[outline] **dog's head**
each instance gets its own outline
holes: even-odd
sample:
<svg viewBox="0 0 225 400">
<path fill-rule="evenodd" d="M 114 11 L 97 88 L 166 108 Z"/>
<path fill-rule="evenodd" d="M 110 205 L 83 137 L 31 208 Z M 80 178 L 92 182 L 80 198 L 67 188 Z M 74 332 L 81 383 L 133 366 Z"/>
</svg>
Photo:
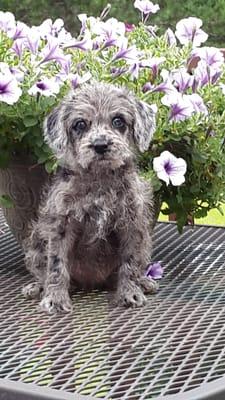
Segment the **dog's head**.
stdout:
<svg viewBox="0 0 225 400">
<path fill-rule="evenodd" d="M 155 115 L 151 107 L 147 104 L 139 100 L 130 92 L 123 88 L 114 86 L 110 84 L 100 83 L 85 84 L 80 88 L 70 92 L 63 102 L 54 109 L 46 119 L 44 125 L 44 131 L 46 140 L 58 158 L 69 167 L 75 169 L 78 165 L 84 169 L 91 167 L 96 168 L 104 166 L 114 169 L 121 167 L 134 157 L 134 148 L 137 147 L 142 153 L 148 149 L 155 127 Z"/>
</svg>

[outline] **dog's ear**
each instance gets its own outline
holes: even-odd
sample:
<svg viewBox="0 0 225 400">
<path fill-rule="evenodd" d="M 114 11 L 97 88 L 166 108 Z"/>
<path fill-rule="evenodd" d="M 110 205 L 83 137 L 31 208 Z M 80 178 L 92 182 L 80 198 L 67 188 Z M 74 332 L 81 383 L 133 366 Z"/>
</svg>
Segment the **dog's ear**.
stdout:
<svg viewBox="0 0 225 400">
<path fill-rule="evenodd" d="M 61 158 L 64 154 L 66 149 L 67 143 L 67 136 L 64 131 L 61 116 L 62 115 L 61 110 L 62 105 L 58 105 L 51 111 L 49 115 L 45 118 L 43 128 L 44 126 L 44 136 L 45 140 L 53 151 L 57 157 Z"/>
<path fill-rule="evenodd" d="M 134 125 L 133 127 L 134 141 L 137 146 L 141 152 L 147 151 L 149 147 L 153 134 L 156 128 L 156 122 L 155 117 L 156 111 L 154 107 L 144 102 L 145 101 L 136 100 L 135 115 Z"/>
</svg>

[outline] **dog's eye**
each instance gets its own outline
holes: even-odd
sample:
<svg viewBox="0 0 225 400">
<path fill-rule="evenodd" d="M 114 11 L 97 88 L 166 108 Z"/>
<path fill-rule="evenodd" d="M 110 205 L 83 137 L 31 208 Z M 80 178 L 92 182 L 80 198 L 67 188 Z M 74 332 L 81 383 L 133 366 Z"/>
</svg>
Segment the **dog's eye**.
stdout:
<svg viewBox="0 0 225 400">
<path fill-rule="evenodd" d="M 75 132 L 80 133 L 84 132 L 87 128 L 87 124 L 85 120 L 81 119 L 79 119 L 75 121 L 72 127 L 72 128 Z"/>
<path fill-rule="evenodd" d="M 123 117 L 119 116 L 117 116 L 113 118 L 112 121 L 112 126 L 116 129 L 123 130 L 121 131 L 125 130 L 126 126 L 126 123 Z"/>
</svg>

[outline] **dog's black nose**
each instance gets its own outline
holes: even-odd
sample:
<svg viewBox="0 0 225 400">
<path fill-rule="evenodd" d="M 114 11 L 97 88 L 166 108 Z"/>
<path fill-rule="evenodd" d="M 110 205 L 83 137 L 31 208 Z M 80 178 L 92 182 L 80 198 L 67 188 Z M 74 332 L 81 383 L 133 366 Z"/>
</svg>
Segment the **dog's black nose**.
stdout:
<svg viewBox="0 0 225 400">
<path fill-rule="evenodd" d="M 104 138 L 98 138 L 96 139 L 95 139 L 93 143 L 93 147 L 96 152 L 96 153 L 100 154 L 104 154 L 105 152 L 109 151 L 109 145 L 112 143 L 108 141 Z"/>
</svg>

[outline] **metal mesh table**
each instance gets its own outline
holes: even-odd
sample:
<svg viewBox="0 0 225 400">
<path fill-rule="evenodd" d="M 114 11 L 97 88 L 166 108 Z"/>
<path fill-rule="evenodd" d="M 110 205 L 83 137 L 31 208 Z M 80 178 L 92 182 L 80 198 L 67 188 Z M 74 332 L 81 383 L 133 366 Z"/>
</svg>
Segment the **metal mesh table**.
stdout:
<svg viewBox="0 0 225 400">
<path fill-rule="evenodd" d="M 111 295 L 106 292 L 80 292 L 73 295 L 74 310 L 73 315 L 47 316 L 37 310 L 37 301 L 26 301 L 21 294 L 21 287 L 30 280 L 23 263 L 23 255 L 8 229 L 1 217 L 0 249 L 0 393 L 5 395 L 4 399 L 63 399 L 92 398 L 141 400 L 148 399 L 225 399 L 225 378 L 219 379 L 225 375 L 225 229 L 208 227 L 185 228 L 183 234 L 179 236 L 175 225 L 170 223 L 158 223 L 155 232 L 155 247 L 153 259 L 161 261 L 165 269 L 165 274 L 158 294 L 148 297 L 147 305 L 140 309 L 113 308 L 110 302 Z"/>
</svg>

